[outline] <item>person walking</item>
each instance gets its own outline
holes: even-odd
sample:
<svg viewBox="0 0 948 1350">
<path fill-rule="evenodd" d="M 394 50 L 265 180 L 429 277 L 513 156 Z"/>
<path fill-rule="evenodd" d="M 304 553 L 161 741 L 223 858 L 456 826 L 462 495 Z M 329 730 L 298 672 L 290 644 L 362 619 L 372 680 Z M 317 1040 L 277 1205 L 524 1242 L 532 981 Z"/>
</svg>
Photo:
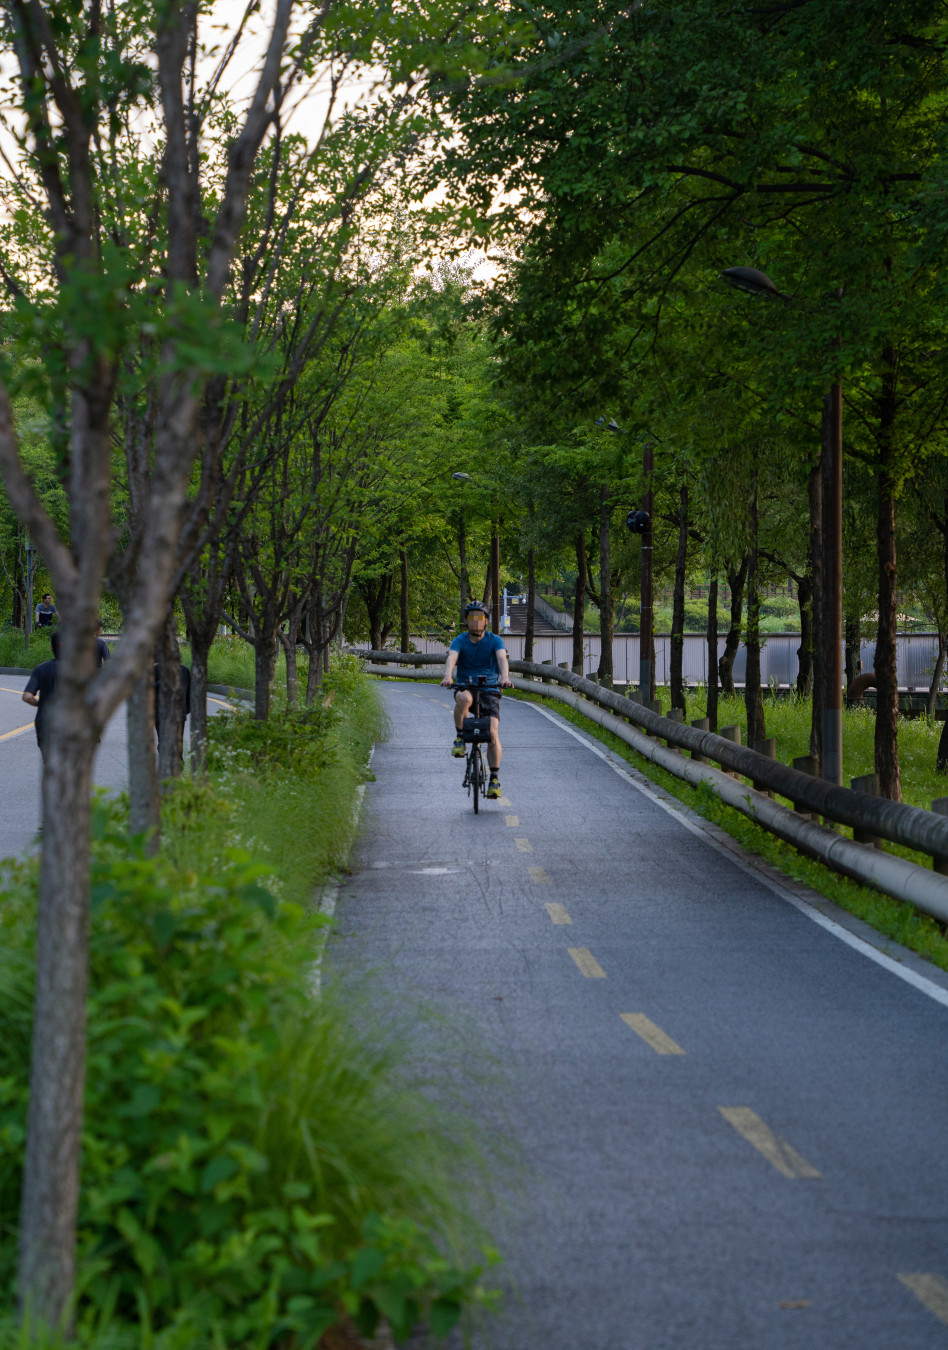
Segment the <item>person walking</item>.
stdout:
<svg viewBox="0 0 948 1350">
<path fill-rule="evenodd" d="M 40 752 L 45 755 L 49 708 L 57 690 L 59 670 L 58 661 L 60 638 L 58 631 L 53 631 L 50 639 L 53 655 L 52 659 L 42 663 L 35 667 L 30 675 L 22 695 L 22 701 L 36 708 L 35 729 Z"/>
<path fill-rule="evenodd" d="M 96 664 L 97 668 L 101 668 L 104 663 L 110 659 L 110 648 L 108 643 L 102 635 L 103 629 L 103 623 L 100 617 L 96 623 L 95 633 L 96 649 Z"/>
</svg>

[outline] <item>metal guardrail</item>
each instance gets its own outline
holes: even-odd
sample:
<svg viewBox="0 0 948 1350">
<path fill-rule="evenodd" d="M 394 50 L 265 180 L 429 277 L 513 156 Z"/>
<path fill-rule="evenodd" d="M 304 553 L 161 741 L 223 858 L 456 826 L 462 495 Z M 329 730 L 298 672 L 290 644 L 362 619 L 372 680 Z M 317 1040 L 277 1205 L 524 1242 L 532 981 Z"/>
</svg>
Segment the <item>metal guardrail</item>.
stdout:
<svg viewBox="0 0 948 1350">
<path fill-rule="evenodd" d="M 846 875 L 913 904 L 948 923 L 948 876 L 850 839 L 804 818 L 803 811 L 933 857 L 942 867 L 948 859 L 948 819 L 932 812 L 828 783 L 712 733 L 674 722 L 629 699 L 561 667 L 510 660 L 511 671 L 532 678 L 514 682 L 530 692 L 563 697 L 562 691 L 549 688 L 552 681 L 575 692 L 564 699 L 678 777 L 694 782 L 708 781 L 717 795 L 776 834 Z M 432 667 L 431 656 L 388 652 L 357 652 L 368 661 Z M 788 809 L 765 795 L 769 792 L 791 800 L 795 809 Z M 724 767 L 725 774 L 702 763 L 711 759 Z M 728 773 L 752 780 L 753 788 L 734 780 Z M 394 674 L 392 670 L 372 666 L 373 673 Z M 676 751 L 690 751 L 690 761 Z M 658 746 L 656 738 L 675 749 Z"/>
</svg>

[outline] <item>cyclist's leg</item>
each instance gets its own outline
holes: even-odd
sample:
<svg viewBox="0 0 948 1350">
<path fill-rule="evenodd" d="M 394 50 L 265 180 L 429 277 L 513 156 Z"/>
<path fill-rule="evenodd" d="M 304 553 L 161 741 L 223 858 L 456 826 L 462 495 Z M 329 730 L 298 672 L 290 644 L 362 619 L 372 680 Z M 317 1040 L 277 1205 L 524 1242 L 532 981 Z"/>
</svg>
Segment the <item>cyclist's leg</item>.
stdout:
<svg viewBox="0 0 948 1350">
<path fill-rule="evenodd" d="M 492 774 L 499 770 L 502 755 L 502 748 L 499 736 L 499 720 L 498 716 L 492 716 L 490 720 L 491 732 L 491 738 L 488 749 L 488 764 Z"/>
<path fill-rule="evenodd" d="M 473 696 L 470 690 L 458 690 L 455 696 L 454 718 L 456 730 L 460 732 L 464 718 L 468 715 L 473 701 Z"/>
</svg>

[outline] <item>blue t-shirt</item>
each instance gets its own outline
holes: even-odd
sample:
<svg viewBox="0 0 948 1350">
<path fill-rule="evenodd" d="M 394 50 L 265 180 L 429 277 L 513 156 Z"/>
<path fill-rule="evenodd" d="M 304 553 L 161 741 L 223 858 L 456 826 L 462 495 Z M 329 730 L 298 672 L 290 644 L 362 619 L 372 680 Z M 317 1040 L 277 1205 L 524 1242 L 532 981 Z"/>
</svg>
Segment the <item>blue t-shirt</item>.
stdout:
<svg viewBox="0 0 948 1350">
<path fill-rule="evenodd" d="M 478 642 L 473 642 L 468 632 L 462 632 L 452 641 L 450 650 L 458 652 L 456 676 L 458 682 L 476 681 L 477 676 L 486 675 L 490 686 L 499 684 L 500 671 L 496 656 L 497 651 L 504 650 L 504 641 L 497 635 L 488 631 Z"/>
</svg>

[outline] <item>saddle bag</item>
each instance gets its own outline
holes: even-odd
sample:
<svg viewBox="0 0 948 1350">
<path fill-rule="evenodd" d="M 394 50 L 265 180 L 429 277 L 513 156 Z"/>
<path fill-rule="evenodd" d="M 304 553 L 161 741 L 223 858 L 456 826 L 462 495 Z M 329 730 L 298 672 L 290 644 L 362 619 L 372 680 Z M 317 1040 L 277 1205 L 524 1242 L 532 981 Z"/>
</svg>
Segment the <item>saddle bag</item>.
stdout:
<svg viewBox="0 0 948 1350">
<path fill-rule="evenodd" d="M 466 717 L 463 722 L 460 735 L 463 742 L 467 744 L 486 744 L 490 742 L 491 736 L 490 717 Z"/>
</svg>

